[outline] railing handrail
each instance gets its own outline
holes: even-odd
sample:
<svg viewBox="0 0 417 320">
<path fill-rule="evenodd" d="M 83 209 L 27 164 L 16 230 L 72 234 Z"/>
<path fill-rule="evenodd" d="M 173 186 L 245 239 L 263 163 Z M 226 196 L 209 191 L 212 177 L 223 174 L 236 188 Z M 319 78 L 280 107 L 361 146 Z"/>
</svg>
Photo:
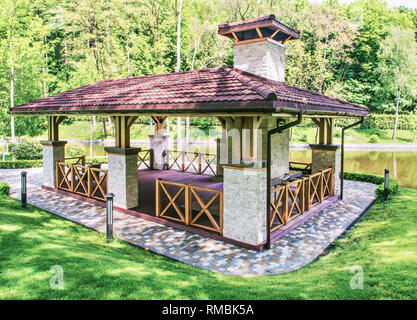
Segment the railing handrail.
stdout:
<svg viewBox="0 0 417 320">
<path fill-rule="evenodd" d="M 168 157 L 168 170 L 176 166 L 180 172 L 187 172 L 190 168 L 194 169 L 193 173 L 196 173 L 200 175 L 204 174 L 209 169 L 214 176 L 216 174 L 212 167 L 213 163 L 216 159 L 216 154 L 205 153 L 201 152 L 197 152 L 174 150 L 168 150 L 167 159 Z M 169 160 L 173 160 L 172 164 Z"/>
<path fill-rule="evenodd" d="M 271 190 L 270 199 L 270 204 L 272 212 L 271 227 L 271 231 L 275 231 L 283 225 L 287 224 L 289 221 L 320 203 L 330 196 L 334 195 L 334 169 L 332 168 L 325 169 L 313 174 L 306 175 L 291 182 L 285 182 L 281 185 L 276 187 Z M 274 226 L 275 216 L 282 222 Z M 296 211 L 296 215 L 291 214 L 295 207 Z M 294 192 L 290 188 L 296 186 L 297 186 Z M 290 211 L 289 209 L 290 201 L 291 203 Z M 278 211 L 281 206 L 281 212 Z M 317 198 L 317 202 L 313 201 Z"/>
<path fill-rule="evenodd" d="M 187 225 L 193 226 L 216 232 L 222 234 L 223 232 L 223 189 L 219 190 L 171 181 L 156 179 L 156 217 L 164 217 L 172 220 L 181 222 Z M 210 210 L 210 208 L 217 199 L 219 199 L 219 223 L 215 220 Z M 214 194 L 208 202 L 204 202 L 200 195 L 197 194 L 197 191 L 209 192 Z M 161 188 L 168 198 L 169 202 L 165 208 L 161 209 Z M 198 219 L 205 213 L 211 224 L 211 226 L 202 225 L 198 223 Z M 197 215 L 193 217 L 192 204 L 193 197 L 197 202 L 201 209 Z M 184 211 L 182 212 L 179 206 L 175 202 L 182 193 L 184 193 Z M 178 218 L 164 215 L 171 206 L 172 206 L 177 213 Z M 179 187 L 180 189 L 174 191 L 175 195 L 169 194 L 164 186 L 166 185 Z"/>
<path fill-rule="evenodd" d="M 88 166 L 68 163 L 61 161 L 56 161 L 56 187 L 60 189 L 92 198 L 105 201 L 105 196 L 108 189 L 108 170 L 96 168 Z M 93 182 L 95 182 L 96 186 L 93 191 Z M 102 195 L 97 194 L 97 191 L 101 191 Z M 107 183 L 103 188 L 102 184 L 103 182 Z M 85 170 L 82 172 L 76 169 L 80 169 Z M 100 177 L 100 173 L 104 173 L 104 175 Z M 78 191 L 81 186 L 82 191 Z M 67 187 L 62 186 L 65 183 Z M 86 177 L 87 181 L 83 181 Z M 60 173 L 62 177 L 60 180 Z M 64 168 L 67 167 L 68 171 Z"/>
<path fill-rule="evenodd" d="M 68 160 L 70 160 L 79 159 L 74 163 L 77 164 L 81 161 L 81 164 L 84 165 L 85 165 L 86 159 L 85 161 L 86 157 L 85 155 L 81 155 L 83 156 L 70 157 L 66 157 L 64 158 L 64 162 Z"/>
</svg>

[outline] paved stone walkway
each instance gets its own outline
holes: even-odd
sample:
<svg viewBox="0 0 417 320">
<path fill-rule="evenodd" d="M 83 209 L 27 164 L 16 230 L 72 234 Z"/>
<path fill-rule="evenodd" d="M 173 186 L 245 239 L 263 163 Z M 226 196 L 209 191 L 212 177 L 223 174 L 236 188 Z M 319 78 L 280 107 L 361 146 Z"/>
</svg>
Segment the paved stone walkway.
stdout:
<svg viewBox="0 0 417 320">
<path fill-rule="evenodd" d="M 345 181 L 345 196 L 343 201 L 338 201 L 313 217 L 286 235 L 274 244 L 271 249 L 260 252 L 253 251 L 184 231 L 179 230 L 139 218 L 118 212 L 114 213 L 114 224 L 115 234 L 122 239 L 136 245 L 194 266 L 231 275 L 246 276 L 263 275 L 284 273 L 296 270 L 308 264 L 317 258 L 335 239 L 339 237 L 350 224 L 357 219 L 360 215 L 375 199 L 375 185 L 368 183 Z M 42 189 L 42 169 L 26 169 L 28 173 L 28 202 L 47 211 L 101 232 L 105 232 L 105 208 L 83 201 Z M 0 169 L 0 181 L 9 183 L 11 187 L 11 197 L 20 198 L 20 170 L 10 170 Z"/>
</svg>

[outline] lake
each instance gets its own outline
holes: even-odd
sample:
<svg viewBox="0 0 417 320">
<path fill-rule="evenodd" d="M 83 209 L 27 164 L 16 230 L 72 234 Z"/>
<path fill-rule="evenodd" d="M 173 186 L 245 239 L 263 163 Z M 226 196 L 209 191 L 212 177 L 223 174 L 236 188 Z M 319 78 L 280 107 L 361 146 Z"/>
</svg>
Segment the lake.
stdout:
<svg viewBox="0 0 417 320">
<path fill-rule="evenodd" d="M 345 171 L 383 175 L 385 167 L 386 168 L 390 169 L 391 176 L 397 178 L 402 187 L 417 188 L 417 152 L 396 152 L 374 151 L 359 151 L 345 150 Z M 311 150 L 291 150 L 290 155 L 291 161 L 311 162 Z M 103 144 L 93 144 L 93 156 L 104 156 L 105 154 Z M 211 145 L 209 152 L 215 153 L 215 146 Z M 86 145 L 86 155 L 90 154 L 89 145 Z M 139 146 L 144 149 L 148 149 L 148 146 Z"/>
</svg>

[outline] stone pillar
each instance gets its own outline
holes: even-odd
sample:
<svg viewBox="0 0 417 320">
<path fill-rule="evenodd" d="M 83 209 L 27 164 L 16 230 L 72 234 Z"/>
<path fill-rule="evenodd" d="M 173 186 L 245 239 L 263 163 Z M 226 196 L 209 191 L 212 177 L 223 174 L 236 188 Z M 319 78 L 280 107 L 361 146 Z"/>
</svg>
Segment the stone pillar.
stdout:
<svg viewBox="0 0 417 320">
<path fill-rule="evenodd" d="M 114 206 L 126 209 L 134 208 L 138 206 L 138 152 L 142 149 L 138 148 L 126 148 L 106 147 L 105 150 L 108 155 L 108 192 L 115 194 L 114 201 Z"/>
<path fill-rule="evenodd" d="M 309 144 L 312 151 L 312 172 L 313 174 L 326 169 L 333 167 L 334 171 L 334 194 L 339 194 L 340 184 L 340 146 L 336 145 Z"/>
<path fill-rule="evenodd" d="M 224 182 L 223 186 L 224 198 L 223 221 L 223 236 L 232 239 L 249 244 L 254 245 L 260 244 L 266 241 L 266 168 L 250 168 L 243 166 L 234 166 L 224 165 Z"/>
<path fill-rule="evenodd" d="M 44 185 L 52 188 L 56 187 L 56 162 L 65 162 L 65 149 L 66 141 L 52 141 L 46 140 L 48 141 L 43 141 L 39 142 L 43 145 L 43 165 Z"/>
<path fill-rule="evenodd" d="M 248 43 L 243 42 L 243 43 L 236 42 L 234 48 L 234 67 L 241 70 L 269 79 L 282 82 L 285 82 L 285 46 L 278 42 L 269 38 L 264 41 Z"/>
<path fill-rule="evenodd" d="M 153 150 L 153 169 L 162 170 L 166 170 L 168 167 L 168 153 L 169 139 L 169 135 L 149 135 L 150 143 L 150 149 Z"/>
</svg>

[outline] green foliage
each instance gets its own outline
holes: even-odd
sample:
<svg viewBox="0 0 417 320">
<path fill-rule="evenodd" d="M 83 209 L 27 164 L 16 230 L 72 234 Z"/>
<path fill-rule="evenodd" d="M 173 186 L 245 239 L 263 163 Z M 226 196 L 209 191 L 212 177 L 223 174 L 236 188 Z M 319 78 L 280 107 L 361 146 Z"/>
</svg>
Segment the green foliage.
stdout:
<svg viewBox="0 0 417 320">
<path fill-rule="evenodd" d="M 304 0 L 269 1 L 249 0 L 242 1 L 194 0 L 184 2 L 182 11 L 180 71 L 201 69 L 233 64 L 233 42 L 217 34 L 217 24 L 254 18 L 272 13 L 282 22 L 301 31 L 300 41 L 287 41 L 286 76 L 287 83 L 370 107 L 372 111 L 392 113 L 394 104 L 395 87 L 401 79 L 400 111 L 407 114 L 413 111 L 417 103 L 416 95 L 412 94 L 414 68 L 417 27 L 416 10 L 389 8 L 383 0 L 356 0 L 349 4 L 341 4 L 336 1 L 324 1 L 319 4 Z M 10 116 L 6 112 L 11 105 L 11 82 L 13 78 L 14 105 L 19 105 L 57 93 L 79 87 L 100 80 L 174 72 L 176 63 L 177 19 L 178 1 L 152 0 L 135 1 L 121 0 L 109 0 L 109 7 L 99 1 L 20 0 L 16 1 L 0 0 L 0 115 L 0 122 L 4 127 L 6 135 L 10 136 Z M 37 136 L 46 130 L 45 117 L 15 117 L 16 136 Z M 217 119 L 191 118 L 191 124 L 205 130 L 217 124 Z M 79 118 L 71 116 L 63 121 L 62 128 Z M 104 132 L 96 128 L 94 138 L 104 138 Z M 149 117 L 139 117 L 138 123 L 149 123 Z"/>
<path fill-rule="evenodd" d="M 372 183 L 378 185 L 378 187 L 375 192 L 378 197 L 383 197 L 384 195 L 384 176 L 370 174 L 360 173 L 344 172 L 344 176 L 343 174 L 344 179 L 349 180 L 367 182 Z M 390 196 L 397 194 L 399 190 L 399 183 L 397 179 L 391 178 L 389 180 L 389 192 Z"/>
<path fill-rule="evenodd" d="M 343 174 L 344 179 L 349 180 L 365 182 L 367 182 L 379 185 L 380 184 L 384 182 L 384 178 L 383 176 L 370 174 L 362 173 L 344 172 L 344 176 Z"/>
<path fill-rule="evenodd" d="M 354 128 L 374 130 L 376 129 L 381 130 L 392 130 L 394 126 L 395 114 L 371 114 L 370 116 L 365 118 L 362 124 Z M 403 130 L 417 131 L 417 115 L 412 115 L 400 114 L 398 118 L 398 129 Z M 360 119 L 344 118 L 338 118 L 334 120 L 334 126 L 340 128 L 345 127 L 358 121 Z M 308 121 L 304 120 L 298 127 L 308 127 L 315 128 L 317 127 L 312 121 Z"/>
<path fill-rule="evenodd" d="M 83 144 L 76 142 L 71 142 L 67 144 L 65 148 L 65 153 L 66 157 L 78 157 L 84 155 L 85 155 L 85 148 Z"/>
<path fill-rule="evenodd" d="M 388 191 L 389 199 L 392 199 L 392 196 L 398 193 L 399 189 L 399 184 L 397 179 L 390 178 L 389 180 L 389 184 Z M 384 191 L 384 183 L 380 183 L 378 187 L 375 192 L 378 197 L 382 198 L 385 196 Z"/>
<path fill-rule="evenodd" d="M 10 186 L 6 183 L 0 182 L 0 195 L 4 195 L 8 196 L 10 192 Z"/>
<path fill-rule="evenodd" d="M 308 139 L 307 134 L 303 134 L 299 140 L 301 141 L 299 142 L 303 142 L 307 143 L 308 141 Z"/>
<path fill-rule="evenodd" d="M 23 139 L 16 143 L 10 144 L 9 149 L 10 152 L 15 159 L 20 160 L 35 160 L 42 159 L 43 155 L 43 150 L 42 146 L 38 141 L 27 139 Z"/>
<path fill-rule="evenodd" d="M 0 161 L 0 169 L 11 169 L 30 168 L 38 168 L 43 166 L 43 160 L 17 160 L 13 161 L 12 160 L 8 161 Z"/>
<path fill-rule="evenodd" d="M 103 156 L 99 157 L 86 157 L 86 164 L 97 165 L 106 164 L 108 163 L 108 159 L 107 156 Z"/>
<path fill-rule="evenodd" d="M 198 118 L 197 120 L 197 124 L 198 128 L 202 130 L 206 130 L 212 127 L 213 125 L 213 121 L 209 118 Z"/>
<path fill-rule="evenodd" d="M 375 134 L 374 134 L 370 136 L 368 140 L 369 143 L 373 144 L 378 142 L 378 136 Z"/>
</svg>

